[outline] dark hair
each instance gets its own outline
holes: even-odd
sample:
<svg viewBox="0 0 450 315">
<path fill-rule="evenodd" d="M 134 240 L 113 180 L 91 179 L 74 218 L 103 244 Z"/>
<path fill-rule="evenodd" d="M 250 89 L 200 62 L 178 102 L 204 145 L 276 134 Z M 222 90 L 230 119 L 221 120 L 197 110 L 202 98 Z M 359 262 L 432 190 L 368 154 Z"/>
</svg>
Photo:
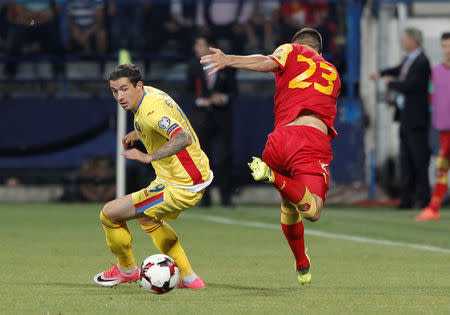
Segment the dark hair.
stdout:
<svg viewBox="0 0 450 315">
<path fill-rule="evenodd" d="M 319 54 L 322 53 L 322 37 L 320 33 L 316 30 L 311 28 L 304 28 L 300 30 L 293 36 L 292 41 L 294 43 L 298 43 L 302 45 L 306 45 L 309 46 L 318 52 Z"/>
<path fill-rule="evenodd" d="M 450 32 L 444 32 L 441 37 L 441 41 L 444 40 L 450 39 Z"/>
<path fill-rule="evenodd" d="M 216 43 L 215 38 L 211 35 L 207 33 L 200 33 L 196 35 L 196 39 L 204 39 L 209 46 L 216 47 Z"/>
<path fill-rule="evenodd" d="M 142 76 L 139 70 L 136 65 L 132 64 L 123 64 L 118 66 L 108 75 L 108 80 L 112 81 L 117 80 L 121 78 L 128 78 L 131 83 L 132 83 L 135 88 L 136 84 L 140 81 L 142 81 Z"/>
</svg>

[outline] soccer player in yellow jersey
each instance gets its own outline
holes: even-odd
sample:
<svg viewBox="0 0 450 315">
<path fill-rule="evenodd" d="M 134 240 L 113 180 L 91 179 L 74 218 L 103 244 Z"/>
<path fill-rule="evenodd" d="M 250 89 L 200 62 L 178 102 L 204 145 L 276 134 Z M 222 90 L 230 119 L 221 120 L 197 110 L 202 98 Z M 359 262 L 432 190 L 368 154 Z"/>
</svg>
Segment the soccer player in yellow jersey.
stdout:
<svg viewBox="0 0 450 315">
<path fill-rule="evenodd" d="M 100 218 L 106 235 L 106 242 L 119 263 L 109 269 L 94 276 L 94 281 L 103 286 L 114 286 L 121 283 L 136 281 L 139 277 L 139 269 L 136 265 L 132 251 L 132 239 L 126 222 L 131 219 L 136 219 L 144 230 L 152 239 L 156 247 L 163 253 L 173 258 L 180 269 L 180 277 L 179 288 L 202 289 L 205 285 L 204 281 L 195 274 L 175 232 L 165 221 L 175 220 L 181 212 L 194 206 L 201 200 L 205 189 L 212 182 L 213 176 L 207 156 L 201 149 L 199 141 L 190 123 L 182 110 L 168 94 L 155 88 L 143 85 L 141 74 L 136 65 L 128 64 L 119 66 L 109 74 L 109 84 L 114 97 L 123 109 L 134 112 L 134 130 L 126 135 L 122 141 L 125 149 L 139 140 L 146 146 L 147 154 L 134 148 L 127 150 L 122 153 L 126 158 L 153 165 L 157 177 L 148 187 L 105 204 L 100 214 Z"/>
</svg>

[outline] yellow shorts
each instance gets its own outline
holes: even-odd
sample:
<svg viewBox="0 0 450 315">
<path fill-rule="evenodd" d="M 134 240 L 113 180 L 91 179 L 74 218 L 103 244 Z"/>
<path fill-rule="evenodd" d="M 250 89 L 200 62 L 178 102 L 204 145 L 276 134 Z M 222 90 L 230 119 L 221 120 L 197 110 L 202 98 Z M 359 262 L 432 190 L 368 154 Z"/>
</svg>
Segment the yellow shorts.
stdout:
<svg viewBox="0 0 450 315">
<path fill-rule="evenodd" d="M 204 194 L 204 190 L 200 192 L 190 192 L 184 189 L 165 184 L 158 178 L 151 182 L 149 186 L 136 192 L 132 193 L 132 200 L 137 213 L 144 213 L 149 216 L 158 220 L 176 220 L 180 213 L 184 210 L 194 207 L 202 198 Z"/>
</svg>

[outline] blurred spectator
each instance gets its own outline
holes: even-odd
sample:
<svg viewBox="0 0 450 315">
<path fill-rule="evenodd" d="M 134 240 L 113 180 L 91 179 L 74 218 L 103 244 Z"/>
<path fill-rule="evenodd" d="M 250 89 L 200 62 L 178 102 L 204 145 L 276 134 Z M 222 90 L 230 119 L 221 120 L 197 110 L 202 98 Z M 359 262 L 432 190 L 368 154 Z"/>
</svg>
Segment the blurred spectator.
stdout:
<svg viewBox="0 0 450 315">
<path fill-rule="evenodd" d="M 287 1 L 283 2 L 280 11 L 280 26 L 281 30 L 279 42 L 278 44 L 289 42 L 291 42 L 292 36 L 300 29 L 308 25 L 312 24 L 313 20 L 313 16 L 311 4 L 305 1 L 294 1 Z"/>
<path fill-rule="evenodd" d="M 428 89 L 430 73 L 430 64 L 421 47 L 423 38 L 421 31 L 415 28 L 406 28 L 402 37 L 401 44 L 407 55 L 400 65 L 371 75 L 374 80 L 382 76 L 389 89 L 398 93 L 395 99 L 397 111 L 396 115 L 400 123 L 400 158 L 401 202 L 398 209 L 410 209 L 413 205 L 413 196 L 416 195 L 416 200 L 421 208 L 425 208 L 428 204 L 430 197 L 430 188 L 428 174 L 429 161 L 431 152 L 428 139 L 429 119 Z"/>
<path fill-rule="evenodd" d="M 6 42 L 8 26 L 9 23 L 7 14 L 8 12 L 8 6 L 5 4 L 1 4 L 0 2 L 0 52 L 1 52 L 5 51 L 6 47 Z"/>
<path fill-rule="evenodd" d="M 185 55 L 191 55 L 191 49 L 194 33 L 194 28 L 195 4 L 189 1 L 185 1 L 178 6 L 179 9 L 176 16 L 172 13 L 173 1 L 145 1 L 144 8 L 143 28 L 145 31 L 141 32 L 145 41 L 144 48 L 147 54 L 158 54 L 170 40 L 176 45 L 176 49 Z"/>
<path fill-rule="evenodd" d="M 293 35 L 300 29 L 304 27 L 311 27 L 316 29 L 321 33 L 323 42 L 323 52 L 329 52 L 330 48 L 330 41 L 332 37 L 329 22 L 329 4 L 325 1 L 304 1 L 294 0 L 292 1 L 287 1 L 283 2 L 280 12 L 280 26 L 281 30 L 280 39 L 280 43 L 290 42 Z"/>
<path fill-rule="evenodd" d="M 195 39 L 194 49 L 196 57 L 188 66 L 187 76 L 188 92 L 194 99 L 194 106 L 191 116 L 191 121 L 196 131 L 203 149 L 210 158 L 216 157 L 211 161 L 215 172 L 215 180 L 219 187 L 222 206 L 232 206 L 231 200 L 232 194 L 232 113 L 231 104 L 237 92 L 237 88 L 235 76 L 235 69 L 229 68 L 224 69 L 211 76 L 207 75 L 199 61 L 202 56 L 210 54 L 209 47 L 215 47 L 213 40 L 207 36 L 200 36 Z M 201 206 L 211 206 L 211 199 L 208 189 L 202 200 Z M 211 150 L 214 144 L 217 154 L 213 155 Z"/>
<path fill-rule="evenodd" d="M 33 1 L 21 0 L 16 0 L 14 5 L 9 6 L 9 12 L 10 20 L 7 39 L 6 50 L 11 57 L 17 57 L 26 54 L 46 53 L 53 54 L 57 57 L 53 64 L 53 76 L 63 73 L 63 51 L 60 38 L 58 13 L 60 8 L 56 1 L 48 0 L 37 0 Z M 9 61 L 5 67 L 5 73 L 9 76 L 15 76 L 17 72 L 18 61 Z M 38 46 L 34 50 L 32 45 Z"/>
<path fill-rule="evenodd" d="M 139 50 L 141 47 L 142 29 L 141 31 L 142 13 L 142 8 L 143 0 L 126 1 L 122 0 L 109 0 L 108 5 L 108 15 L 110 26 L 110 31 L 111 47 L 115 52 L 121 48 L 124 48 L 132 50 Z"/>
<path fill-rule="evenodd" d="M 107 201 L 113 199 L 115 194 L 115 173 L 114 162 L 107 157 L 98 156 L 83 163 L 79 173 L 79 185 L 80 193 L 84 200 L 91 201 Z"/>
<path fill-rule="evenodd" d="M 434 128 L 439 131 L 439 154 L 436 163 L 436 181 L 432 197 L 428 206 L 422 210 L 421 214 L 414 219 L 418 221 L 438 220 L 440 217 L 439 210 L 448 188 L 448 172 L 450 165 L 450 91 L 449 87 L 450 79 L 450 32 L 442 34 L 441 41 L 442 49 L 444 57 L 444 62 L 433 67 L 432 72 L 432 82 L 433 86 L 432 103 L 433 107 L 432 116 L 432 120 Z"/>
<path fill-rule="evenodd" d="M 319 31 L 322 36 L 323 46 L 323 52 L 335 52 L 330 47 L 333 37 L 333 30 L 335 26 L 330 20 L 330 6 L 327 2 L 321 1 L 317 1 L 312 5 L 313 15 L 312 27 Z"/>
<path fill-rule="evenodd" d="M 16 177 L 10 177 L 6 179 L 4 185 L 10 187 L 16 187 L 20 185 L 21 185 L 21 184 L 20 180 Z"/>
<path fill-rule="evenodd" d="M 255 1 L 236 1 L 210 0 L 201 2 L 197 5 L 197 24 L 200 28 L 201 32 L 205 32 L 219 40 L 222 39 L 228 41 L 231 49 L 233 53 L 240 54 L 244 52 L 247 40 L 253 41 L 256 45 L 256 40 L 252 32 L 250 20 L 253 14 Z"/>
<path fill-rule="evenodd" d="M 94 54 L 102 56 L 106 55 L 107 45 L 107 39 L 105 27 L 105 11 L 104 2 L 101 0 L 68 0 L 67 6 L 69 23 L 69 44 L 72 51 L 80 52 L 86 55 L 92 55 Z"/>
<path fill-rule="evenodd" d="M 254 12 L 251 20 L 253 28 L 258 35 L 258 40 L 255 36 L 251 36 L 249 39 L 252 45 L 259 51 L 263 50 L 268 53 L 271 53 L 273 51 L 276 44 L 276 37 L 275 35 L 277 31 L 276 26 L 278 25 L 280 4 L 278 0 L 258 0 L 256 3 Z M 257 43 L 253 43 L 254 40 Z"/>
</svg>

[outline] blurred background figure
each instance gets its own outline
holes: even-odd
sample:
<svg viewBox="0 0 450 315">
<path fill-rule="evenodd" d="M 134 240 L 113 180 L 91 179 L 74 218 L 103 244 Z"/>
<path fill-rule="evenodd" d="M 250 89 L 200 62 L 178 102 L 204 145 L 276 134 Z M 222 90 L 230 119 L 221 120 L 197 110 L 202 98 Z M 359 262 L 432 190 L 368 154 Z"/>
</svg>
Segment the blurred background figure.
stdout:
<svg viewBox="0 0 450 315">
<path fill-rule="evenodd" d="M 231 1 L 212 0 L 208 1 L 199 2 L 197 8 L 197 23 L 202 33 L 206 33 L 210 35 L 214 34 L 216 40 L 223 40 L 227 42 L 228 47 L 226 47 L 234 53 L 239 54 L 244 52 L 246 46 L 252 46 L 256 45 L 256 39 L 252 31 L 250 21 L 253 14 L 254 6 L 254 1 Z M 251 42 L 247 45 L 247 41 Z"/>
<path fill-rule="evenodd" d="M 232 191 L 233 187 L 232 178 L 232 157 L 233 145 L 232 140 L 233 136 L 232 103 L 237 93 L 237 88 L 234 69 L 224 69 L 211 76 L 203 70 L 203 66 L 199 63 L 199 59 L 203 56 L 211 53 L 208 47 L 216 47 L 213 39 L 207 35 L 199 35 L 195 41 L 194 47 L 195 57 L 188 67 L 186 80 L 188 92 L 193 99 L 193 110 L 190 117 L 194 128 L 196 131 L 203 149 L 211 160 L 212 168 L 215 173 L 215 182 L 219 188 L 222 205 L 228 207 L 232 206 Z M 209 190 L 207 190 L 202 200 L 201 205 L 207 207 L 211 206 L 211 199 Z"/>
<path fill-rule="evenodd" d="M 283 1 L 280 11 L 280 28 L 281 30 L 279 44 L 290 41 L 293 34 L 302 27 L 311 27 L 316 29 L 321 33 L 323 42 L 323 52 L 330 52 L 330 42 L 332 38 L 332 33 L 330 27 L 329 15 L 330 11 L 330 4 L 326 1 L 295 1 Z"/>
<path fill-rule="evenodd" d="M 428 169 L 431 152 L 428 139 L 429 123 L 429 111 L 428 92 L 430 72 L 430 64 L 421 46 L 423 38 L 421 31 L 415 28 L 406 28 L 402 37 L 401 45 L 407 54 L 402 63 L 397 66 L 371 75 L 371 79 L 383 78 L 389 89 L 397 93 L 395 98 L 396 110 L 396 117 L 400 123 L 400 176 L 401 180 L 399 209 L 409 209 L 413 207 L 415 197 L 419 207 L 423 208 L 427 206 L 430 198 L 430 188 L 428 174 Z"/>
<path fill-rule="evenodd" d="M 92 202 L 107 201 L 114 199 L 116 190 L 115 187 L 115 171 L 114 162 L 109 157 L 101 156 L 96 156 L 84 162 L 81 167 L 78 174 L 79 192 L 83 200 Z"/>
<path fill-rule="evenodd" d="M 443 62 L 433 67 L 432 72 L 432 84 L 433 88 L 432 95 L 432 120 L 433 126 L 439 133 L 439 154 L 436 163 L 436 180 L 431 200 L 428 206 L 424 208 L 420 215 L 414 218 L 418 221 L 438 220 L 440 217 L 439 210 L 448 188 L 448 172 L 450 164 L 450 32 L 445 32 L 441 38 L 441 44 L 444 58 Z"/>
<path fill-rule="evenodd" d="M 279 30 L 278 24 L 279 22 L 279 16 L 280 2 L 276 0 L 260 0 L 256 2 L 253 14 L 251 20 L 251 34 L 249 39 L 252 47 L 257 51 L 263 50 L 267 53 L 271 53 L 276 45 L 276 40 Z"/>
<path fill-rule="evenodd" d="M 77 52 L 86 55 L 95 55 L 104 56 L 107 51 L 107 37 L 105 25 L 105 8 L 103 0 L 68 0 L 67 4 L 69 25 L 69 44 L 71 52 Z"/>
<path fill-rule="evenodd" d="M 60 11 L 59 1 L 43 0 L 30 1 L 22 0 L 17 0 L 14 5 L 10 5 L 8 13 L 10 22 L 8 25 L 6 51 L 11 58 L 15 58 L 24 55 L 49 54 L 53 55 L 52 70 L 54 77 L 63 73 L 64 64 L 62 59 L 63 51 L 60 38 L 59 17 L 58 15 Z M 6 65 L 4 69 L 5 74 L 11 77 L 16 75 L 19 62 L 15 60 L 11 60 Z M 4 7 L 2 11 L 2 19 L 6 18 L 6 12 Z M 7 23 L 4 19 L 1 24 Z M 6 31 L 3 29 L 0 33 Z"/>
<path fill-rule="evenodd" d="M 8 7 L 6 4 L 0 3 L 0 53 L 5 51 L 7 35 L 8 27 L 9 29 L 8 11 Z"/>
<path fill-rule="evenodd" d="M 145 0 L 137 0 L 132 2 L 120 0 L 109 0 L 108 3 L 107 10 L 110 27 L 111 50 L 117 51 L 121 48 L 126 48 L 133 51 L 136 51 L 140 49 L 142 44 L 142 34 L 141 30 L 142 16 L 142 2 Z"/>
<path fill-rule="evenodd" d="M 190 55 L 192 50 L 192 43 L 195 32 L 194 27 L 195 11 L 196 7 L 193 2 L 178 2 L 170 1 L 144 1 L 144 7 L 143 28 L 144 32 L 140 32 L 139 36 L 144 36 L 145 43 L 144 48 L 145 53 L 156 54 L 171 44 L 173 45 L 173 50 L 178 50 L 179 53 Z"/>
</svg>

